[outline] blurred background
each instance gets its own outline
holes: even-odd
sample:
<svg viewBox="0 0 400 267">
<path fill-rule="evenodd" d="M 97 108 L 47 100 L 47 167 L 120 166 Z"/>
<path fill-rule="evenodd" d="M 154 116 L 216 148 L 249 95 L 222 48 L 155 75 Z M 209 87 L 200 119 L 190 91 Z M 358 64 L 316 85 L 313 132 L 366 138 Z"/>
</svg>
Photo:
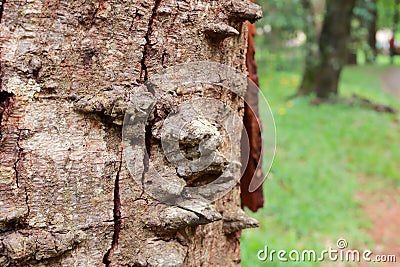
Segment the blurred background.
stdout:
<svg viewBox="0 0 400 267">
<path fill-rule="evenodd" d="M 268 100 L 275 118 L 277 133 L 277 148 L 275 160 L 264 185 L 265 207 L 254 213 L 248 210 L 246 212 L 260 221 L 260 228 L 243 231 L 241 241 L 242 266 L 400 266 L 400 116 L 397 112 L 400 108 L 400 54 L 396 44 L 400 39 L 399 22 L 400 0 L 261 0 L 257 3 L 263 7 L 264 18 L 257 23 L 256 52 L 260 89 Z M 288 251 L 310 249 L 321 251 L 329 247 L 337 248 L 336 242 L 340 237 L 347 240 L 349 249 L 370 250 L 376 255 L 397 255 L 397 263 L 296 262 L 260 261 L 257 257 L 257 252 L 265 248 Z M 261 120 L 269 113 L 265 107 L 260 107 Z M 263 135 L 268 135 L 268 131 L 264 130 Z"/>
</svg>

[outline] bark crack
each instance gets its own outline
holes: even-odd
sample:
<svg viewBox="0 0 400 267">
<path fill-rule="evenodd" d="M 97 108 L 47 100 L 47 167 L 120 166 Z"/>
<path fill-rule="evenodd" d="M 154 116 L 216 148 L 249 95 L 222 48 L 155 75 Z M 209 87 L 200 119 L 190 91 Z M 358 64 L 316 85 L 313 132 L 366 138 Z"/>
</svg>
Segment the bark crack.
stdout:
<svg viewBox="0 0 400 267">
<path fill-rule="evenodd" d="M 145 128 L 145 151 L 143 159 L 143 170 L 141 180 L 142 188 L 142 192 L 140 196 L 140 198 L 142 198 L 145 192 L 145 184 L 144 186 L 145 180 L 145 176 L 149 169 L 150 152 L 151 144 L 151 130 L 152 124 L 148 124 Z"/>
<path fill-rule="evenodd" d="M 7 119 L 8 116 L 13 106 L 14 100 L 15 95 L 6 91 L 3 91 L 0 89 L 0 140 L 2 139 L 2 135 L 1 130 L 2 122 Z M 1 74 L 2 76 L 1 66 L 0 67 L 0 88 L 1 88 L 2 83 Z"/>
<path fill-rule="evenodd" d="M 146 41 L 143 48 L 143 55 L 141 61 L 141 66 L 140 77 L 139 82 L 143 83 L 148 80 L 148 69 L 146 64 L 146 60 L 149 56 L 149 51 L 154 44 L 151 43 L 151 37 L 153 33 L 153 24 L 156 19 L 157 15 L 157 11 L 161 3 L 161 0 L 155 0 L 150 19 L 149 19 L 147 31 L 144 37 Z M 145 192 L 144 191 L 145 185 L 144 187 L 145 176 L 149 169 L 149 163 L 151 143 L 151 125 L 146 125 L 145 130 L 145 146 L 146 152 L 143 159 L 143 164 L 144 168 L 142 174 L 141 180 L 142 186 L 142 192 L 139 198 L 142 198 Z M 151 94 L 155 95 L 154 89 L 150 86 L 146 86 L 147 89 Z"/>
<path fill-rule="evenodd" d="M 121 211 L 121 203 L 119 187 L 119 182 L 120 174 L 122 167 L 123 148 L 122 150 L 121 148 L 121 156 L 115 180 L 114 191 L 114 207 L 113 211 L 114 231 L 112 241 L 110 249 L 106 252 L 103 258 L 103 262 L 106 266 L 107 267 L 111 266 L 111 261 L 110 256 L 113 251 L 118 248 L 118 243 L 121 226 L 122 222 Z"/>
<path fill-rule="evenodd" d="M 21 159 L 22 153 L 24 149 L 21 147 L 20 143 L 21 139 L 21 135 L 23 131 L 29 131 L 29 129 L 19 129 L 18 127 L 19 134 L 18 132 L 18 137 L 16 143 L 18 151 L 16 160 L 15 161 L 13 165 L 14 170 L 15 172 L 15 176 L 17 188 L 19 188 L 19 179 L 18 164 Z"/>
<path fill-rule="evenodd" d="M 135 22 L 136 18 L 140 17 L 144 17 L 142 16 L 144 15 L 139 13 L 139 9 L 137 7 L 134 14 L 134 16 L 132 18 L 131 24 L 129 30 L 129 31 L 133 31 L 135 24 Z"/>
<path fill-rule="evenodd" d="M 26 185 L 24 189 L 25 195 L 25 203 L 27 207 L 27 213 L 25 217 L 25 218 L 29 218 L 30 212 L 29 198 L 28 193 Z"/>
<path fill-rule="evenodd" d="M 149 54 L 149 50 L 150 50 L 152 45 L 151 40 L 150 41 L 153 31 L 153 26 L 154 22 L 156 19 L 157 15 L 157 11 L 160 5 L 161 1 L 162 0 L 155 0 L 155 2 L 154 6 L 152 10 L 152 14 L 149 21 L 147 31 L 144 37 L 146 41 L 146 42 L 143 49 L 143 55 L 141 61 L 141 63 L 140 82 L 143 82 L 148 80 L 148 71 L 146 63 L 146 59 L 148 58 Z"/>
<path fill-rule="evenodd" d="M 4 7 L 4 6 L 6 2 L 6 0 L 1 0 L 0 5 L 0 24 L 2 20 L 3 15 Z"/>
</svg>

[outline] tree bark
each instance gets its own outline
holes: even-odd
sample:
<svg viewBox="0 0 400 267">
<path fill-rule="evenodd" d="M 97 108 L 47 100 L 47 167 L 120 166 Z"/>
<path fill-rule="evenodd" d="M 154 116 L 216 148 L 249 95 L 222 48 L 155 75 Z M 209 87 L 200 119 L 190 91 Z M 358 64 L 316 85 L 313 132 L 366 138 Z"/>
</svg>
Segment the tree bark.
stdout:
<svg viewBox="0 0 400 267">
<path fill-rule="evenodd" d="M 208 209 L 208 213 L 162 204 L 145 193 L 141 185 L 135 182 L 137 174 L 144 179 L 153 179 L 146 166 L 152 162 L 164 166 L 160 145 L 150 127 L 146 127 L 146 140 L 136 152 L 143 157 L 136 161 L 141 172 L 131 173 L 128 169 L 121 138 L 123 117 L 130 97 L 142 94 L 141 99 L 146 100 L 158 91 L 142 92 L 143 83 L 172 65 L 196 61 L 211 61 L 223 64 L 245 73 L 246 69 L 247 20 L 253 21 L 261 17 L 259 6 L 243 0 L 218 1 L 174 1 L 170 0 L 140 1 L 87 1 L 24 0 L 20 1 L 2 1 L 1 14 L 0 162 L 0 266 L 240 266 L 239 231 L 244 228 L 256 226 L 256 222 L 241 212 L 238 186 Z M 175 104 L 197 96 L 207 96 L 223 101 L 243 115 L 243 100 L 228 93 L 221 93 L 215 88 L 198 92 L 183 88 L 158 102 L 151 118 L 162 121 Z M 240 161 L 240 142 L 231 146 L 236 160 Z M 149 153 L 149 159 L 142 155 L 146 149 Z M 236 128 L 238 136 L 242 128 Z M 176 173 L 170 172 L 171 179 Z"/>
<path fill-rule="evenodd" d="M 352 13 L 356 0 L 328 0 L 326 4 L 326 12 L 319 40 L 319 58 L 312 59 L 318 62 L 318 64 L 306 67 L 306 72 L 303 79 L 307 85 L 305 88 L 312 88 L 312 91 L 316 93 L 317 97 L 324 98 L 338 94 L 338 83 L 341 71 L 347 60 L 347 55 L 348 51 L 347 47 L 347 43 L 350 36 L 350 25 Z"/>
<path fill-rule="evenodd" d="M 261 123 L 259 119 L 258 104 L 258 90 L 256 90 L 259 85 L 257 69 L 257 64 L 255 58 L 255 48 L 254 37 L 256 34 L 256 28 L 254 24 L 248 23 L 248 44 L 246 56 L 246 62 L 249 78 L 258 86 L 256 87 L 251 87 L 247 90 L 245 98 L 244 115 L 244 130 L 247 134 L 242 133 L 242 139 L 248 136 L 250 143 L 248 147 L 244 146 L 245 142 L 242 140 L 242 157 L 249 157 L 241 160 L 244 162 L 248 162 L 244 167 L 244 172 L 240 182 L 241 198 L 241 203 L 242 207 L 248 207 L 251 211 L 255 212 L 264 205 L 264 198 L 262 185 L 253 192 L 249 192 L 249 186 L 252 179 L 263 180 L 264 176 L 262 169 L 262 164 L 258 164 L 262 161 L 262 148 Z M 244 153 L 245 150 L 248 153 Z"/>
</svg>

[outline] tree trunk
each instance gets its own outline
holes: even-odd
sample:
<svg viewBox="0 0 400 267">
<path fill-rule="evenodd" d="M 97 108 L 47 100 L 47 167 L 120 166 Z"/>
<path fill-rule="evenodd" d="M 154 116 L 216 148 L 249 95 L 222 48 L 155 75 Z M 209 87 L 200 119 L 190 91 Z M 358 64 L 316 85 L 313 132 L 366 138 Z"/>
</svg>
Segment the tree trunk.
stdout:
<svg viewBox="0 0 400 267">
<path fill-rule="evenodd" d="M 306 15 L 305 20 L 305 28 L 307 39 L 305 46 L 305 62 L 303 75 L 301 83 L 298 90 L 297 95 L 307 95 L 313 93 L 313 83 L 315 79 L 315 69 L 319 62 L 319 52 L 317 43 L 318 41 L 318 37 L 317 26 L 315 20 L 314 9 L 311 0 L 302 0 L 301 3 L 303 8 Z"/>
<path fill-rule="evenodd" d="M 357 51 L 354 51 L 350 49 L 349 48 L 347 56 L 347 60 L 346 64 L 349 65 L 356 65 L 358 64 L 357 57 Z"/>
<path fill-rule="evenodd" d="M 321 59 L 320 63 L 314 70 L 316 74 L 315 76 L 314 87 L 317 97 L 324 98 L 338 94 L 338 84 L 341 71 L 347 60 L 347 45 L 350 35 L 352 11 L 356 1 L 354 0 L 327 0 L 327 9 L 319 42 L 319 47 Z"/>
<path fill-rule="evenodd" d="M 367 31 L 368 29 L 367 39 L 368 45 L 371 51 L 372 51 L 372 55 L 370 56 L 366 56 L 366 61 L 369 63 L 375 62 L 377 55 L 376 39 L 377 27 L 378 12 L 377 7 L 377 0 L 371 0 L 369 8 L 369 13 L 371 16 L 371 20 L 368 24 Z"/>
<path fill-rule="evenodd" d="M 393 34 L 396 34 L 398 30 L 398 26 L 400 19 L 400 12 L 399 8 L 400 4 L 400 0 L 395 0 L 394 5 L 395 5 L 394 8 L 393 26 Z"/>
<path fill-rule="evenodd" d="M 215 1 L 171 1 L 167 0 L 143 1 L 62 1 L 48 0 L 24 1 L 2 1 L 0 16 L 1 22 L 0 161 L 0 266 L 240 266 L 239 233 L 241 229 L 256 226 L 256 222 L 242 213 L 239 201 L 239 187 L 235 186 L 233 190 L 210 206 L 191 206 L 162 204 L 147 193 L 144 182 L 157 181 L 158 176 L 151 171 L 151 165 L 164 168 L 163 178 L 182 181 L 176 170 L 166 160 L 156 133 L 156 126 L 168 117 L 179 103 L 200 97 L 207 97 L 222 101 L 243 116 L 243 100 L 231 93 L 221 93 L 217 85 L 202 85 L 201 90 L 183 85 L 170 89 L 162 98 L 159 94 L 175 76 L 167 81 L 161 80 L 156 87 L 143 86 L 167 67 L 194 61 L 213 61 L 226 65 L 244 73 L 246 69 L 247 20 L 254 21 L 262 16 L 259 7 L 245 0 Z M 150 108 L 146 101 L 154 97 L 158 98 L 145 129 L 134 132 L 139 144 L 129 158 L 122 143 L 122 123 L 129 99 L 136 99 L 136 115 L 140 119 L 142 108 Z M 233 156 L 230 162 L 240 161 L 240 142 L 230 143 Z M 240 138 L 241 126 L 234 126 L 234 140 Z M 128 162 L 137 164 L 135 171 L 129 169 Z M 235 177 L 241 174 L 232 172 Z"/>
</svg>

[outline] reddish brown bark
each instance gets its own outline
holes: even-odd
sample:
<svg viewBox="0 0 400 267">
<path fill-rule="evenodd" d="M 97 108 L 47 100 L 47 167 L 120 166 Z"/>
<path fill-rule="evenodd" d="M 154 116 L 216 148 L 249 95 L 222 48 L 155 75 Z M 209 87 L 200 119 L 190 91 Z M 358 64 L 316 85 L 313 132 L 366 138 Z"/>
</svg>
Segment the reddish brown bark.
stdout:
<svg viewBox="0 0 400 267">
<path fill-rule="evenodd" d="M 250 85 L 245 97 L 245 103 L 244 124 L 249 140 L 249 152 L 242 144 L 242 157 L 249 156 L 248 161 L 241 180 L 241 203 L 242 207 L 247 207 L 254 212 L 263 207 L 264 203 L 263 190 L 261 185 L 255 192 L 249 192 L 249 184 L 253 178 L 260 180 L 263 179 L 263 173 L 261 168 L 261 164 L 258 164 L 261 160 L 262 143 L 260 123 L 258 119 L 259 115 L 258 108 L 258 91 L 256 87 L 251 87 Z M 248 77 L 258 86 L 259 84 L 257 70 L 257 66 L 255 58 L 255 50 L 254 37 L 256 33 L 256 29 L 255 25 L 248 23 L 248 45 L 246 57 L 246 63 L 248 70 Z M 247 160 L 242 158 L 242 163 L 247 161 Z M 244 133 L 242 138 L 246 138 Z"/>
</svg>

